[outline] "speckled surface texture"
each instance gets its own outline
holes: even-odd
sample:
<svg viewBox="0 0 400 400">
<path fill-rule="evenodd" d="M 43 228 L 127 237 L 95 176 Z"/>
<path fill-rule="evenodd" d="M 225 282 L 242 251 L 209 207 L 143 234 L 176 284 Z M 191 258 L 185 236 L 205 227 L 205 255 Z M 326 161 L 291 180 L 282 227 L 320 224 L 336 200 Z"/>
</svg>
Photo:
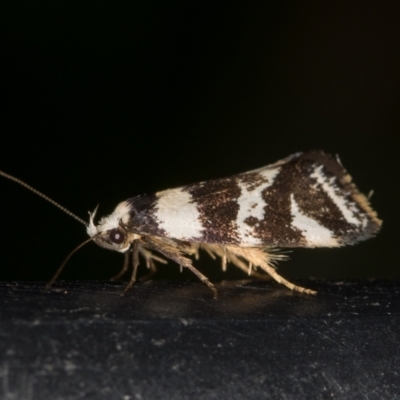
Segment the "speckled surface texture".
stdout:
<svg viewBox="0 0 400 400">
<path fill-rule="evenodd" d="M 301 282 L 319 291 L 317 297 L 294 293 L 274 283 L 251 281 L 227 281 L 217 284 L 219 299 L 213 300 L 210 291 L 199 282 L 152 281 L 139 284 L 124 297 L 119 295 L 123 285 L 100 282 L 59 283 L 48 293 L 43 293 L 44 285 L 37 283 L 0 283 L 0 399 L 7 399 L 228 399 L 296 399 L 303 398 L 326 399 L 393 399 L 400 394 L 400 284 L 380 282 Z"/>
</svg>

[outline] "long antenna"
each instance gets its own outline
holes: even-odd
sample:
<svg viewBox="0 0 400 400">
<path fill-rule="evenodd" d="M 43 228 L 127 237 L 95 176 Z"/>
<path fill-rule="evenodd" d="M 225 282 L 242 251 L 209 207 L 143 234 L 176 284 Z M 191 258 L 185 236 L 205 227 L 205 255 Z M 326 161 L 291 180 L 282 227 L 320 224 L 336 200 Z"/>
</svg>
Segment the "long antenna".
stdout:
<svg viewBox="0 0 400 400">
<path fill-rule="evenodd" d="M 41 192 L 35 189 L 26 183 L 19 179 L 0 170 L 0 175 L 19 184 L 39 196 L 43 198 L 55 206 L 87 227 L 88 223 L 79 217 L 77 216 L 67 209 Z"/>
<path fill-rule="evenodd" d="M 69 253 L 69 254 L 65 259 L 55 274 L 50 281 L 46 286 L 45 290 L 47 290 L 52 286 L 59 276 L 67 263 L 72 256 L 81 248 L 88 243 L 96 239 L 94 238 L 96 237 L 91 237 L 80 244 L 73 250 Z"/>
</svg>

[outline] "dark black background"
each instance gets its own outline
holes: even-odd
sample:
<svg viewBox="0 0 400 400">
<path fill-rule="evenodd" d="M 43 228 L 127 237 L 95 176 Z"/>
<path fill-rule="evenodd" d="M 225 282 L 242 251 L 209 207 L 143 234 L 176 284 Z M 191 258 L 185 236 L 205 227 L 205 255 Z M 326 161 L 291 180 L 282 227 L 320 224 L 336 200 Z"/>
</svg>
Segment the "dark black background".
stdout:
<svg viewBox="0 0 400 400">
<path fill-rule="evenodd" d="M 248 2 L 133 2 L 128 6 L 119 3 L 55 2 L 23 4 L 11 2 L 1 8 L 1 97 L 3 101 L 0 124 L 1 140 L 0 168 L 24 180 L 64 205 L 83 218 L 100 202 L 100 215 L 110 213 L 118 202 L 139 194 L 246 171 L 271 163 L 294 152 L 318 148 L 338 154 L 362 191 L 366 193 L 373 189 L 372 203 L 384 221 L 383 229 L 377 238 L 353 247 L 339 249 L 295 250 L 291 262 L 280 263 L 280 271 L 287 277 L 368 278 L 399 278 L 398 156 L 399 152 L 399 7 L 397 2 Z M 2 179 L 0 183 L 1 231 L 1 257 L 0 280 L 47 280 L 72 248 L 86 238 L 84 227 L 49 204 L 13 183 Z M 63 275 L 64 279 L 106 279 L 119 270 L 122 257 L 90 244 L 72 259 Z M 231 267 L 227 276 L 204 254 L 202 271 L 216 279 L 238 276 Z M 161 267 L 159 276 L 179 277 L 179 267 L 172 264 Z"/>
</svg>

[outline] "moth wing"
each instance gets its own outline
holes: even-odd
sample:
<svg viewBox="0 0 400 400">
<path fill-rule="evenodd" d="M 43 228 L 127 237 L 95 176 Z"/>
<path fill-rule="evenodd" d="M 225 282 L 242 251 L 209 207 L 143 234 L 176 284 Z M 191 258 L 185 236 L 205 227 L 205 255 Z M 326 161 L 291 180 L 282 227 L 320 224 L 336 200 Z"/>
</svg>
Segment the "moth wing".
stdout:
<svg viewBox="0 0 400 400">
<path fill-rule="evenodd" d="M 341 164 L 338 158 L 320 151 L 311 151 L 304 153 L 298 153 L 273 165 L 274 176 L 266 184 L 260 183 L 259 175 L 263 175 L 272 170 L 268 167 L 238 176 L 243 195 L 237 200 L 241 204 L 237 224 L 242 241 L 248 245 L 257 245 L 257 239 L 262 244 L 274 247 L 333 247 L 356 243 L 374 236 L 380 230 L 381 222 L 369 204 L 368 200 L 352 182 L 351 177 Z M 255 198 L 257 205 L 251 210 L 251 203 Z M 250 177 L 257 183 L 252 185 Z M 257 208 L 261 202 L 262 208 Z"/>
<path fill-rule="evenodd" d="M 265 167 L 226 178 L 207 181 L 130 199 L 132 210 L 130 224 L 132 229 L 144 234 L 148 234 L 191 242 L 244 246 L 269 247 L 331 247 L 355 243 L 373 236 L 379 230 L 381 223 L 365 198 L 351 182 L 351 178 L 336 158 L 321 151 L 312 151 L 304 153 L 298 153 Z"/>
</svg>

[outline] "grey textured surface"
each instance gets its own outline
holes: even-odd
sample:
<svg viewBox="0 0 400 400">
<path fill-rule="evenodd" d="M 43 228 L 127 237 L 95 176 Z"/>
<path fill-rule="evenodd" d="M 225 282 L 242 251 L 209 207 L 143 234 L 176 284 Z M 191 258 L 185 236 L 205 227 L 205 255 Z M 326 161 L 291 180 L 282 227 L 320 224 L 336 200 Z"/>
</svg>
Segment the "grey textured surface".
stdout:
<svg viewBox="0 0 400 400">
<path fill-rule="evenodd" d="M 74 283 L 59 283 L 48 293 L 43 293 L 43 285 L 36 283 L 5 283 L 0 285 L 0 399 L 7 399 L 218 399 L 251 399 L 256 398 L 289 399 L 309 398 L 322 399 L 391 399 L 399 397 L 400 284 L 377 282 L 364 283 L 314 282 L 304 283 L 320 290 L 316 297 L 293 293 L 274 283 L 243 281 L 226 281 L 218 284 L 219 298 L 216 302 L 205 286 L 197 282 L 154 281 L 139 284 L 124 297 L 118 296 L 123 285 L 96 282 Z"/>
</svg>

